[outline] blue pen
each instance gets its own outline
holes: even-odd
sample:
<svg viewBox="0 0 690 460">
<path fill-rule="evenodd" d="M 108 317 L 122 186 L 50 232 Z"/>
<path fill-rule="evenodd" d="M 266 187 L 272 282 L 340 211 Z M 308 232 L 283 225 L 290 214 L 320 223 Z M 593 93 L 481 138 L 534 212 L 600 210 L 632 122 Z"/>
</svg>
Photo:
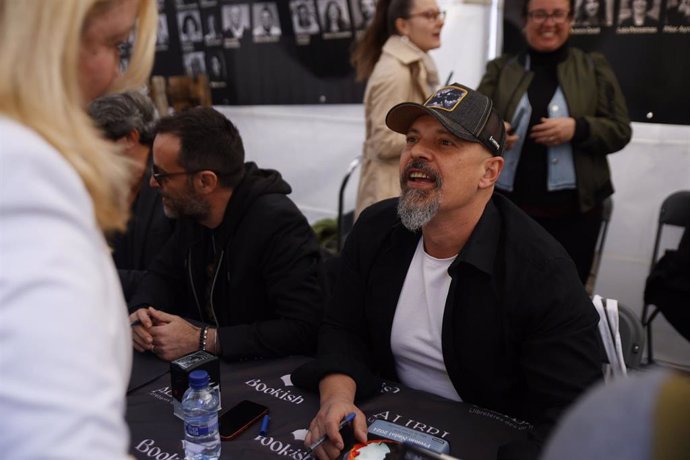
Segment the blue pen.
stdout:
<svg viewBox="0 0 690 460">
<path fill-rule="evenodd" d="M 270 417 L 268 414 L 264 416 L 262 420 L 260 429 L 259 433 L 262 437 L 267 435 L 268 426 L 270 421 Z"/>
<path fill-rule="evenodd" d="M 346 425 L 352 422 L 355 417 L 355 413 L 351 412 L 340 422 L 339 427 L 339 431 Z M 328 439 L 326 434 L 322 435 L 317 441 L 308 447 L 309 450 L 312 451 L 318 447 L 324 442 Z"/>
</svg>

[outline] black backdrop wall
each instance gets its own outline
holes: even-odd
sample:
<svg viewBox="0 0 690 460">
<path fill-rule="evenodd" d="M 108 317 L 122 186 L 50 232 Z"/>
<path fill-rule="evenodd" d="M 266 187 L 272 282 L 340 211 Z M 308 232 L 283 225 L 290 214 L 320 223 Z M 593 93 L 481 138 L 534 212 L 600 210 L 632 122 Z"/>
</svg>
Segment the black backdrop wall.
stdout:
<svg viewBox="0 0 690 460">
<path fill-rule="evenodd" d="M 166 76 L 204 72 L 209 75 L 214 103 L 236 105 L 279 104 L 356 103 L 362 102 L 364 85 L 355 82 L 353 69 L 349 63 L 349 51 L 353 41 L 365 26 L 359 0 L 277 0 L 273 1 L 233 0 L 159 0 L 159 27 L 156 58 L 153 74 Z M 331 12 L 333 26 L 327 20 L 327 10 Z"/>
<path fill-rule="evenodd" d="M 362 101 L 364 85 L 354 81 L 354 72 L 349 63 L 349 50 L 366 25 L 366 6 L 375 4 L 374 0 L 158 0 L 160 14 L 157 51 L 154 74 L 164 76 L 205 72 L 210 77 L 214 104 L 238 105 L 277 104 L 358 103 Z M 597 25 L 587 25 L 583 10 L 578 7 L 586 0 L 575 0 L 577 12 L 571 41 L 574 46 L 602 52 L 609 60 L 618 77 L 634 121 L 659 123 L 690 124 L 690 0 L 648 0 L 645 24 L 640 26 L 631 25 L 633 0 L 597 0 L 602 12 Z M 521 0 L 505 0 L 504 33 L 504 52 L 511 53 L 523 50 Z"/>
</svg>

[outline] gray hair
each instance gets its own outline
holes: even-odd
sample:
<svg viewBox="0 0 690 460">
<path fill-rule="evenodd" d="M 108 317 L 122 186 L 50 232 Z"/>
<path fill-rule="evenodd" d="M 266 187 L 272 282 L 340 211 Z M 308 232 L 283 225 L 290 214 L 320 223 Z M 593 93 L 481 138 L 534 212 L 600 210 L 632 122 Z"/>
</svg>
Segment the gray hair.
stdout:
<svg viewBox="0 0 690 460">
<path fill-rule="evenodd" d="M 158 119 L 158 114 L 152 101 L 142 93 L 137 91 L 127 92 L 107 95 L 94 100 L 89 107 L 89 114 L 96 123 L 103 131 L 106 137 L 112 140 L 116 140 L 126 136 L 135 129 L 140 135 L 140 143 L 151 147 L 155 134 L 155 129 Z"/>
</svg>

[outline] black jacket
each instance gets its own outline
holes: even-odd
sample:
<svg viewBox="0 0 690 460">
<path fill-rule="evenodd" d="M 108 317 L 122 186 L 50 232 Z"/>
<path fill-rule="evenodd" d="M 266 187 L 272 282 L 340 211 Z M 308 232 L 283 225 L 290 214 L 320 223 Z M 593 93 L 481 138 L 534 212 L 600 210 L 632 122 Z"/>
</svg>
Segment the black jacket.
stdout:
<svg viewBox="0 0 690 460">
<path fill-rule="evenodd" d="M 129 300 L 136 291 L 139 283 L 145 275 L 145 271 L 157 256 L 173 233 L 175 227 L 174 221 L 166 217 L 163 210 L 160 194 L 149 186 L 150 172 L 148 167 L 138 194 L 131 208 L 132 214 L 125 233 L 114 235 L 111 240 L 113 251 L 113 259 L 118 271 L 125 299 Z"/>
<path fill-rule="evenodd" d="M 189 219 L 178 220 L 175 233 L 160 256 L 150 268 L 137 293 L 129 303 L 132 310 L 147 304 L 187 318 L 219 326 L 219 338 L 223 357 L 232 360 L 312 353 L 315 347 L 317 330 L 322 314 L 322 290 L 319 280 L 319 247 L 314 234 L 303 215 L 287 196 L 292 190 L 276 171 L 258 169 L 254 163 L 247 163 L 245 177 L 235 189 L 226 209 L 223 221 L 216 229 L 210 230 Z M 212 313 L 206 309 L 209 279 L 213 280 L 212 299 Z M 212 236 L 215 240 L 216 253 L 212 255 Z M 216 265 L 216 271 L 207 268 Z"/>
<path fill-rule="evenodd" d="M 602 377 L 600 341 L 597 328 L 598 315 L 580 282 L 573 263 L 564 250 L 556 241 L 505 197 L 494 194 L 467 243 L 448 270 L 452 280 L 447 297 L 442 328 L 443 358 L 450 378 L 461 400 L 534 423 L 537 440 L 524 456 L 508 454 L 502 458 L 528 458 L 533 456 L 559 414 L 589 386 Z M 397 198 L 381 202 L 367 209 L 357 221 L 343 251 L 339 279 L 320 331 L 318 359 L 292 373 L 293 383 L 316 390 L 320 378 L 329 373 L 346 373 L 357 382 L 357 398 L 369 397 L 381 388 L 381 378 L 398 381 L 391 346 L 391 329 L 399 296 L 421 233 L 413 233 L 404 228 L 396 214 Z"/>
</svg>

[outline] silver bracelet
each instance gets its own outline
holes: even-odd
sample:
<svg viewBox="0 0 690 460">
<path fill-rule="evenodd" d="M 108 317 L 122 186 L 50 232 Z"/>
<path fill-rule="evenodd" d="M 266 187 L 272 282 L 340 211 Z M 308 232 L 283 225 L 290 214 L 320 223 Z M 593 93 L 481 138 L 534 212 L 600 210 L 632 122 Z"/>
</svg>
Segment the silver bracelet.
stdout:
<svg viewBox="0 0 690 460">
<path fill-rule="evenodd" d="M 199 349 L 203 351 L 206 351 L 207 340 L 208 330 L 210 328 L 206 324 L 200 332 L 199 343 Z"/>
</svg>

